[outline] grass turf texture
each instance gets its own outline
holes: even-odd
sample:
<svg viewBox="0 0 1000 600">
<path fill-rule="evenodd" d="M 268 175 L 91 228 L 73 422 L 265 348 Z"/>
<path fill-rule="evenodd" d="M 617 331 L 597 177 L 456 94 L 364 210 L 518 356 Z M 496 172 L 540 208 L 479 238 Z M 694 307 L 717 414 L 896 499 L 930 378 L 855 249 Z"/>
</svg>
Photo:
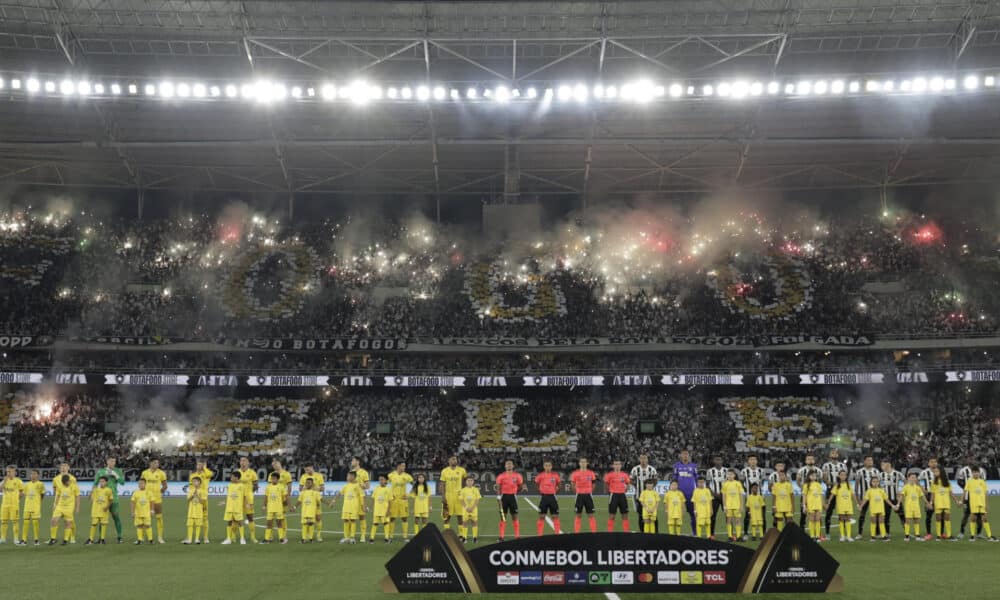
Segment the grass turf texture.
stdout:
<svg viewBox="0 0 1000 600">
<path fill-rule="evenodd" d="M 58 597 L 76 600 L 119 598 L 139 593 L 144 600 L 291 597 L 367 598 L 383 595 L 377 584 L 385 573 L 384 564 L 401 546 L 399 527 L 393 544 L 340 545 L 339 506 L 324 513 L 324 543 L 299 545 L 299 513 L 289 514 L 289 545 L 220 546 L 226 532 L 221 509 L 214 499 L 210 507 L 212 545 L 186 546 L 180 543 L 186 535 L 186 508 L 183 499 L 169 499 L 164 503 L 168 545 L 134 546 L 135 533 L 126 497 L 122 499 L 126 544 L 116 545 L 113 523 L 109 529 L 108 546 L 83 546 L 89 530 L 89 499 L 82 500 L 76 545 L 47 547 L 48 521 L 41 522 L 42 546 L 14 547 L 9 542 L 0 548 L 0 563 L 6 579 L 1 595 L 26 600 Z M 845 587 L 842 600 L 908 600 L 927 597 L 1000 598 L 1000 585 L 994 573 L 1000 564 L 1000 544 L 983 541 L 903 543 L 901 526 L 893 515 L 894 541 L 869 543 L 866 538 L 853 544 L 829 542 L 823 545 L 839 561 Z M 487 496 L 481 506 L 480 545 L 496 542 L 498 506 Z M 490 597 L 553 599 L 604 599 L 604 594 L 593 593 L 547 594 L 503 594 Z M 537 514 L 521 501 L 522 535 L 534 535 Z M 563 527 L 573 528 L 572 498 L 560 498 Z M 1000 498 L 991 498 L 991 514 L 1000 515 Z M 953 513 L 953 533 L 958 534 L 961 509 Z M 651 598 L 655 594 L 618 594 L 625 599 Z M 597 516 L 599 530 L 605 527 L 607 514 L 599 509 Z M 440 500 L 435 498 L 433 521 L 440 523 Z M 52 507 L 48 498 L 42 514 L 47 520 Z M 725 537 L 724 524 L 720 518 L 721 539 Z M 1000 518 L 992 524 L 1000 534 Z M 433 596 L 407 595 L 414 600 Z M 263 539 L 263 529 L 258 528 L 258 539 Z M 631 526 L 638 527 L 633 512 Z M 508 538 L 514 532 L 508 522 Z M 837 537 L 836 523 L 830 531 Z"/>
</svg>

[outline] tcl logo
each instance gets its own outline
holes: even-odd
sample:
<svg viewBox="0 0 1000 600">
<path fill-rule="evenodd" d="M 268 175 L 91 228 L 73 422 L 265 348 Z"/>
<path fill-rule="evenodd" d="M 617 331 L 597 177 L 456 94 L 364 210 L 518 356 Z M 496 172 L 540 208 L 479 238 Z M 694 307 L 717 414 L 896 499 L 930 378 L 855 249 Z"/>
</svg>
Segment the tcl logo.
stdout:
<svg viewBox="0 0 1000 600">
<path fill-rule="evenodd" d="M 722 585 L 726 583 L 726 573 L 723 571 L 705 571 L 703 574 L 703 583 L 707 585 Z"/>
</svg>

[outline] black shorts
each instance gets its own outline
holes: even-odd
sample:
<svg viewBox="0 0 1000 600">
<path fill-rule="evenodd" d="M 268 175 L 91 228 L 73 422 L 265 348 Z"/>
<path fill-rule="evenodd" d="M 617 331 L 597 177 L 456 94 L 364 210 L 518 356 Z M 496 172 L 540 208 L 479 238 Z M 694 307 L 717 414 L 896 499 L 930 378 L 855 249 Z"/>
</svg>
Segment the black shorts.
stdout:
<svg viewBox="0 0 1000 600">
<path fill-rule="evenodd" d="M 542 495 L 538 511 L 540 515 L 548 514 L 553 515 L 559 515 L 559 507 L 555 495 L 551 494 L 545 494 L 547 495 Z"/>
<path fill-rule="evenodd" d="M 577 494 L 575 502 L 575 510 L 578 515 L 585 511 L 589 514 L 594 514 L 594 502 L 591 494 L 587 493 L 588 494 Z"/>
<path fill-rule="evenodd" d="M 627 515 L 629 511 L 628 503 L 626 495 L 623 493 L 612 493 L 609 504 L 609 514 L 614 515 L 619 512 L 623 515 Z"/>
<path fill-rule="evenodd" d="M 501 511 L 506 514 L 517 515 L 518 513 L 518 504 L 516 495 L 512 494 L 503 494 L 501 497 Z"/>
</svg>

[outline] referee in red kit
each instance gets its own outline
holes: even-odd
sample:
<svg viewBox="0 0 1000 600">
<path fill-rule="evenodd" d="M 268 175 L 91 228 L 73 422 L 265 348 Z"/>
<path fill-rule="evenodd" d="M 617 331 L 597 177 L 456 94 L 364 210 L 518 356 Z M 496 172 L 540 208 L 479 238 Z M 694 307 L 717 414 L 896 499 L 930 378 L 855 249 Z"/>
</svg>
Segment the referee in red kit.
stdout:
<svg viewBox="0 0 1000 600">
<path fill-rule="evenodd" d="M 523 477 L 514 471 L 514 462 L 508 459 L 505 463 L 505 471 L 496 477 L 497 488 L 500 493 L 500 502 L 501 516 L 508 515 L 513 524 L 515 539 L 520 537 L 520 527 L 518 517 L 518 505 L 516 496 L 518 492 L 526 489 Z M 499 525 L 499 541 L 504 541 L 506 530 L 506 520 L 501 518 Z"/>
<path fill-rule="evenodd" d="M 605 475 L 604 482 L 610 494 L 609 513 L 607 525 L 607 531 L 611 533 L 614 529 L 615 514 L 621 512 L 623 531 L 630 531 L 628 516 L 629 508 L 626 494 L 631 481 L 630 476 L 622 470 L 622 461 L 614 460 L 611 471 Z"/>
<path fill-rule="evenodd" d="M 541 497 L 538 510 L 537 535 L 541 536 L 544 532 L 545 516 L 550 515 L 553 521 L 553 528 L 557 534 L 561 533 L 561 527 L 559 517 L 559 507 L 556 497 L 561 481 L 559 474 L 552 471 L 552 461 L 543 461 L 543 471 L 535 475 L 534 481 L 538 486 Z"/>
</svg>

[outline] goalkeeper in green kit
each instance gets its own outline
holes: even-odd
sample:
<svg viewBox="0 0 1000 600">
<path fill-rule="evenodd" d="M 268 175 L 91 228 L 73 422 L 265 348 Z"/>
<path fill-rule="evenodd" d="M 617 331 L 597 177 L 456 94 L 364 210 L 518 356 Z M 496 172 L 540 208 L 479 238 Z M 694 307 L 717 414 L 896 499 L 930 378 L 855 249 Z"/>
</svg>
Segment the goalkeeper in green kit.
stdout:
<svg viewBox="0 0 1000 600">
<path fill-rule="evenodd" d="M 112 501 L 110 507 L 110 514 L 113 520 L 117 534 L 117 543 L 123 543 L 118 493 L 118 485 L 125 482 L 124 474 L 122 470 L 116 467 L 116 458 L 110 456 L 106 461 L 106 467 L 98 470 L 95 476 L 95 487 L 98 480 L 103 477 L 107 479 L 107 486 L 112 492 Z"/>
</svg>

